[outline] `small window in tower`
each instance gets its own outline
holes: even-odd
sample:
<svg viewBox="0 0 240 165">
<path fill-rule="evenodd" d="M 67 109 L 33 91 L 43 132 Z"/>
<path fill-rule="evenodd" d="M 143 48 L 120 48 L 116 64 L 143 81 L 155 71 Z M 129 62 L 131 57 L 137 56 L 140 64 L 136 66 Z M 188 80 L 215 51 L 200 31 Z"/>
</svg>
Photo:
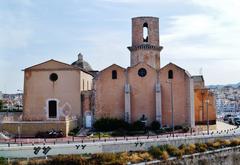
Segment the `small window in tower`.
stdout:
<svg viewBox="0 0 240 165">
<path fill-rule="evenodd" d="M 143 25 L 143 42 L 148 42 L 148 25 L 149 24 L 145 23 Z"/>
<path fill-rule="evenodd" d="M 118 71 L 114 70 L 112 72 L 112 79 L 117 79 L 117 72 Z"/>
<path fill-rule="evenodd" d="M 170 70 L 168 72 L 168 79 L 173 79 L 173 72 L 174 71 Z"/>
</svg>

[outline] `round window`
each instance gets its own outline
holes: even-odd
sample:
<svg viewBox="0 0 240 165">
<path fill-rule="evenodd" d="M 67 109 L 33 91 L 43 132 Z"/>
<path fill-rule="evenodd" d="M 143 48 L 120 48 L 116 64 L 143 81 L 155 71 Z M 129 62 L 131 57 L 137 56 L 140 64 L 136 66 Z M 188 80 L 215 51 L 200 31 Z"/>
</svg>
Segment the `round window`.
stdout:
<svg viewBox="0 0 240 165">
<path fill-rule="evenodd" d="M 142 68 L 141 67 L 138 71 L 138 75 L 141 77 L 142 77 L 146 76 L 147 72 L 146 69 Z"/>
<path fill-rule="evenodd" d="M 58 79 L 58 75 L 56 73 L 52 73 L 51 75 L 50 73 L 49 79 L 54 82 L 55 81 Z"/>
</svg>

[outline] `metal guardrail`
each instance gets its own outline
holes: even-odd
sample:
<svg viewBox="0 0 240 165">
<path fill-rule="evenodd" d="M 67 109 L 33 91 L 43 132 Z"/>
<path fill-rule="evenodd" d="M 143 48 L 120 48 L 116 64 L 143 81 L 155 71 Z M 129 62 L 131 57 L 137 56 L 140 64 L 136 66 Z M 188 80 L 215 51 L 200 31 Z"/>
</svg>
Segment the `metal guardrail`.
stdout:
<svg viewBox="0 0 240 165">
<path fill-rule="evenodd" d="M 86 137 L 72 136 L 61 138 L 18 138 L 4 139 L 0 139 L 0 147 L 2 146 L 6 146 L 11 147 L 12 145 L 17 146 L 41 145 L 52 144 L 54 145 L 59 144 L 69 144 L 73 142 L 84 143 L 106 142 L 121 141 L 137 140 L 158 139 L 163 139 L 170 138 L 170 137 L 174 139 L 180 138 L 195 137 L 202 136 L 200 137 L 217 136 L 219 135 L 224 136 L 229 136 L 227 135 L 233 136 L 237 133 L 240 133 L 240 128 L 236 127 L 236 128 L 229 129 L 215 132 L 210 132 L 210 134 L 204 133 L 205 132 L 199 133 L 175 133 L 174 136 L 170 133 L 168 134 L 158 135 L 138 136 L 133 136 L 113 137 L 109 137 L 105 138 L 105 137 L 96 138 Z"/>
</svg>

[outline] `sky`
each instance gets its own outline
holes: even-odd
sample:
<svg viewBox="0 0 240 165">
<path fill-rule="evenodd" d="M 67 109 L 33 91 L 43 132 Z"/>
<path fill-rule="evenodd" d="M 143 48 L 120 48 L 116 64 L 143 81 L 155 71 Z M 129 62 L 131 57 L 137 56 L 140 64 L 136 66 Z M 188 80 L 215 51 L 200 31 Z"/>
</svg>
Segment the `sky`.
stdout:
<svg viewBox="0 0 240 165">
<path fill-rule="evenodd" d="M 50 59 L 54 59 L 60 61 L 70 64 L 77 59 L 78 53 L 82 53 L 85 60 L 89 62 L 93 69 L 97 70 L 101 70 L 109 66 L 114 63 L 127 68 L 130 64 L 130 53 L 126 46 L 131 46 L 131 18 L 138 16 L 152 16 L 159 17 L 160 25 L 160 43 L 164 48 L 161 53 L 161 67 L 171 62 L 176 64 L 188 71 L 192 75 L 196 75 L 203 74 L 206 85 L 220 84 L 240 83 L 240 2 L 239 0 L 0 0 L 0 91 L 7 93 L 15 93 L 19 90 L 23 90 L 23 69 Z"/>
</svg>

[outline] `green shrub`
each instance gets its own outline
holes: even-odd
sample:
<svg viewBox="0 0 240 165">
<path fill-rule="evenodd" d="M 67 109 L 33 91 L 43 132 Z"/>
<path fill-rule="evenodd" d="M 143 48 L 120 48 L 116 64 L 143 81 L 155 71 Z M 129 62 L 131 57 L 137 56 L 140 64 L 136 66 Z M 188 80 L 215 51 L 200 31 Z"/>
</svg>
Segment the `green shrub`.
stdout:
<svg viewBox="0 0 240 165">
<path fill-rule="evenodd" d="M 153 146 L 151 148 L 150 146 L 149 152 L 153 157 L 157 159 L 161 158 L 163 152 L 159 147 Z"/>
<path fill-rule="evenodd" d="M 196 148 L 196 151 L 199 152 L 203 152 L 207 151 L 208 146 L 206 145 L 208 144 L 202 143 L 197 143 L 195 144 Z"/>
<path fill-rule="evenodd" d="M 55 165 L 62 164 L 62 165 L 66 164 L 77 165 L 82 165 L 87 163 L 86 159 L 83 158 L 79 155 L 63 155 L 61 156 L 62 155 L 55 157 L 49 161 L 48 160 L 46 165 Z"/>
<path fill-rule="evenodd" d="M 126 134 L 126 130 L 122 129 L 118 129 L 114 131 L 114 133 L 113 131 L 111 135 L 114 136 L 125 136 Z"/>
<path fill-rule="evenodd" d="M 73 129 L 69 132 L 68 136 L 69 135 L 70 136 L 74 136 L 78 134 L 80 130 L 80 129 L 81 128 L 77 127 Z"/>
<path fill-rule="evenodd" d="M 183 133 L 185 133 L 189 132 L 190 128 L 189 126 L 183 126 L 182 129 Z"/>
<path fill-rule="evenodd" d="M 145 130 L 145 123 L 139 120 L 137 121 L 136 121 L 133 123 L 131 125 L 130 131 L 141 131 Z"/>
<path fill-rule="evenodd" d="M 7 164 L 7 159 L 2 157 L 0 157 L 0 165 L 7 165 L 8 163 Z"/>
<path fill-rule="evenodd" d="M 170 127 L 166 127 L 165 129 L 164 127 L 165 132 L 170 132 L 174 130 Z"/>
<path fill-rule="evenodd" d="M 180 130 L 183 129 L 183 126 L 181 125 L 177 125 L 173 128 L 176 130 Z"/>
<path fill-rule="evenodd" d="M 155 131 L 160 129 L 160 123 L 157 121 L 153 121 L 151 124 L 151 129 Z"/>
<path fill-rule="evenodd" d="M 171 145 L 167 145 L 167 148 L 166 149 L 169 155 L 179 157 L 181 157 L 183 153 L 182 154 L 182 150 L 181 152 L 177 147 Z"/>
<path fill-rule="evenodd" d="M 151 154 L 147 152 L 140 152 L 139 154 L 139 158 L 140 156 L 143 160 L 144 161 L 149 161 L 153 160 L 153 158 Z"/>
<path fill-rule="evenodd" d="M 109 118 L 102 118 L 98 120 L 93 124 L 93 128 L 94 127 L 96 131 L 106 132 L 107 131 L 113 131 L 119 129 L 127 129 L 129 126 L 129 124 L 123 120 L 119 119 Z"/>
<path fill-rule="evenodd" d="M 91 158 L 89 160 L 88 164 L 97 164 L 112 165 L 119 165 L 126 164 L 126 160 L 120 158 L 121 154 L 111 153 L 101 153 L 99 154 L 93 154 Z"/>
<path fill-rule="evenodd" d="M 164 128 L 160 128 L 159 130 L 155 130 L 156 135 L 157 134 L 161 134 L 166 133 L 166 132 Z"/>
</svg>

